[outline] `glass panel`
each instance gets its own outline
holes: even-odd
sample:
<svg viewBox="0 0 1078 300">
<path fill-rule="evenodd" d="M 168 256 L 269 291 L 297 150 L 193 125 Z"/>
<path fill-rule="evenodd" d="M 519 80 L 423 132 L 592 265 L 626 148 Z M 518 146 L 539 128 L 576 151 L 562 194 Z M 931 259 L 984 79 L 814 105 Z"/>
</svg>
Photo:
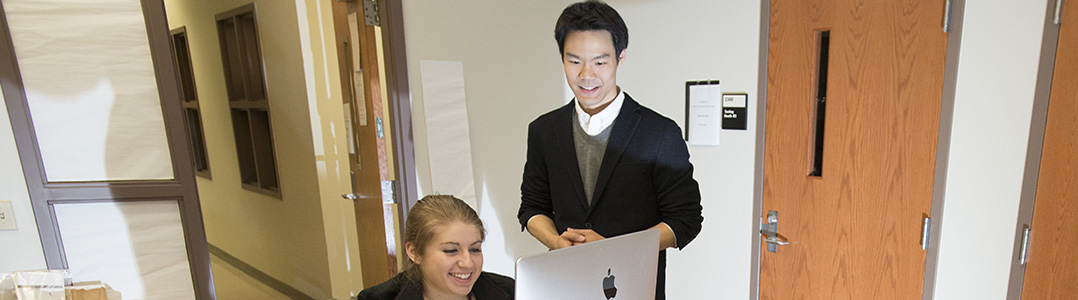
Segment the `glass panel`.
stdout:
<svg viewBox="0 0 1078 300">
<path fill-rule="evenodd" d="M 62 204 L 54 206 L 58 226 L 60 231 L 69 268 L 75 281 L 101 281 L 121 293 L 124 299 L 195 299 L 193 286 L 178 202 L 174 201 L 140 201 L 136 202 L 121 202 Z"/>
<path fill-rule="evenodd" d="M 815 102 L 815 122 L 813 156 L 813 164 L 809 176 L 822 177 L 824 147 L 826 110 L 826 96 L 827 88 L 830 34 L 830 30 L 818 31 L 819 49 L 818 47 L 817 88 Z"/>
<path fill-rule="evenodd" d="M 141 5 L 138 0 L 47 1 L 33 0 L 4 0 L 4 5 L 48 181 L 85 181 L 173 179 L 173 172 Z"/>
</svg>

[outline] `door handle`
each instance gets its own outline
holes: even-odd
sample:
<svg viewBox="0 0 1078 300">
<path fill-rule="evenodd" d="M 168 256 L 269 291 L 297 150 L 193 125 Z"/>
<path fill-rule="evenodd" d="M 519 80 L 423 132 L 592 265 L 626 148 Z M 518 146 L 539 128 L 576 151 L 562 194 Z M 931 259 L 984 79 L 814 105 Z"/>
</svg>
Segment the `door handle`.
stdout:
<svg viewBox="0 0 1078 300">
<path fill-rule="evenodd" d="M 772 237 L 768 237 L 763 240 L 763 242 L 767 243 L 770 245 L 787 245 L 789 244 L 788 240 L 780 235 L 776 234 L 776 235 Z M 767 235 L 762 230 L 761 233 Z"/>
<path fill-rule="evenodd" d="M 350 194 L 341 194 L 342 198 L 354 201 L 357 201 L 363 199 L 379 199 L 377 198 L 371 197 L 361 194 L 354 193 Z"/>
<path fill-rule="evenodd" d="M 777 252 L 777 246 L 782 245 L 788 245 L 790 242 L 783 236 L 777 232 L 777 221 L 778 223 L 777 211 L 772 210 L 768 212 L 766 223 L 761 224 L 760 234 L 764 236 L 763 242 L 767 243 L 767 250 L 770 252 Z"/>
</svg>

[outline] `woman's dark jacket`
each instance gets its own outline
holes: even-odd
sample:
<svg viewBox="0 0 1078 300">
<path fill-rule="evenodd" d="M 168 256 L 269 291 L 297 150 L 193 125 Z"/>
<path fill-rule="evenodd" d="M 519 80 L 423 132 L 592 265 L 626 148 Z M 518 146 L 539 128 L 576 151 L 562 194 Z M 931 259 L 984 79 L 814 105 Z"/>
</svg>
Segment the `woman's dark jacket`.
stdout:
<svg viewBox="0 0 1078 300">
<path fill-rule="evenodd" d="M 378 285 L 365 289 L 355 298 L 359 300 L 422 300 L 423 298 L 421 286 L 416 282 L 407 278 L 403 272 Z M 472 288 L 472 293 L 477 300 L 512 300 L 514 297 L 514 287 L 515 281 L 511 278 L 494 273 L 482 272 L 476 281 Z"/>
</svg>

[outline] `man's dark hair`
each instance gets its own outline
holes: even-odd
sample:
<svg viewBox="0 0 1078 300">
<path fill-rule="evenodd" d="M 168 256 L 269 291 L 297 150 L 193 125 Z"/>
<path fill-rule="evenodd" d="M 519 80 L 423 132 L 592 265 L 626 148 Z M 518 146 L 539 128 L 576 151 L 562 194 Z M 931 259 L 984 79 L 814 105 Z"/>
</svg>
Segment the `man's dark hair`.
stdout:
<svg viewBox="0 0 1078 300">
<path fill-rule="evenodd" d="M 602 1 L 594 0 L 590 0 L 570 5 L 564 9 L 556 24 L 555 35 L 558 45 L 560 54 L 564 56 L 564 45 L 566 37 L 570 32 L 577 31 L 604 30 L 611 34 L 615 51 L 614 55 L 616 59 L 628 45 L 628 33 L 626 25 L 618 12 Z"/>
</svg>

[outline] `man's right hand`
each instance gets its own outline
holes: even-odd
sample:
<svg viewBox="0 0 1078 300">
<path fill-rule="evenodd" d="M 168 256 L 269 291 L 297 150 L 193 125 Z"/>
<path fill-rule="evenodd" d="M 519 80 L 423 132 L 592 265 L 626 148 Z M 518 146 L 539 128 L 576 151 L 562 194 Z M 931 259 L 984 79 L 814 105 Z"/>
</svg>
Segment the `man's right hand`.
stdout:
<svg viewBox="0 0 1078 300">
<path fill-rule="evenodd" d="M 569 247 L 573 245 L 574 235 L 566 236 L 566 233 L 559 234 L 555 228 L 553 220 L 544 215 L 536 215 L 531 218 L 527 225 L 528 232 L 540 242 L 545 245 L 548 249 L 553 250 Z"/>
<path fill-rule="evenodd" d="M 574 243 L 570 239 L 566 237 L 566 232 L 560 236 L 556 236 L 543 243 L 551 250 L 555 250 L 572 246 Z"/>
</svg>

